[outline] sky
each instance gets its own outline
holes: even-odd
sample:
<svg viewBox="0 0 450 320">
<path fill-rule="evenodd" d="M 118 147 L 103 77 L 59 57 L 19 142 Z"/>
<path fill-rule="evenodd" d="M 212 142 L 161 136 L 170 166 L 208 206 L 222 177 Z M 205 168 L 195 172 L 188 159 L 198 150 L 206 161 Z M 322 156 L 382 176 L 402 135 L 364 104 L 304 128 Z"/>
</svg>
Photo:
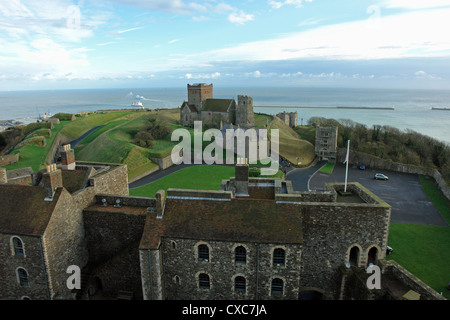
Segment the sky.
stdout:
<svg viewBox="0 0 450 320">
<path fill-rule="evenodd" d="M 310 86 L 450 89 L 450 0 L 239 0 L 74 0 L 9 0 L 0 2 L 0 90 L 21 90 L 138 87 L 183 87 L 188 83 L 203 82 L 221 86 Z"/>
</svg>

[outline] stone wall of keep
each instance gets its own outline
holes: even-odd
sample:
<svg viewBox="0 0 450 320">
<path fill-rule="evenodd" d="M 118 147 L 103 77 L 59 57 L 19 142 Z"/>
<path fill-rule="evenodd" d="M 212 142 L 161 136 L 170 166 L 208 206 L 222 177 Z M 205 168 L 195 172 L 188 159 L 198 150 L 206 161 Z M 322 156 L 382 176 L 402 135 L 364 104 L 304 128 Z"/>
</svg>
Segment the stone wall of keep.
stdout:
<svg viewBox="0 0 450 320">
<path fill-rule="evenodd" d="M 77 204 L 69 193 L 64 188 L 43 236 L 43 245 L 47 267 L 50 291 L 52 298 L 61 299 L 70 299 L 71 295 L 71 290 L 67 288 L 66 281 L 70 274 L 67 273 L 67 268 L 72 265 L 76 265 L 81 269 L 87 264 L 88 258 L 88 251 L 86 250 L 85 235 L 81 208 L 77 208 Z"/>
<path fill-rule="evenodd" d="M 21 235 L 4 234 L 0 233 L 0 268 L 1 272 L 0 281 L 0 300 L 19 300 L 25 297 L 35 300 L 44 300 L 49 299 L 47 278 L 45 266 L 43 262 L 43 252 L 41 248 L 41 238 Z M 11 241 L 12 236 L 17 236 L 22 240 L 24 251 L 24 255 L 15 255 Z M 29 286 L 23 286 L 20 285 L 17 273 L 17 268 L 24 268 L 28 274 Z"/>
<path fill-rule="evenodd" d="M 300 272 L 301 246 L 292 244 L 276 244 L 248 243 L 217 241 L 207 241 L 173 238 L 163 238 L 161 247 L 164 264 L 164 278 L 162 282 L 165 286 L 166 299 L 191 299 L 195 300 L 214 299 L 298 299 L 298 287 L 300 279 Z M 286 264 L 282 266 L 274 266 L 272 262 L 273 250 L 276 248 L 283 248 L 286 253 Z M 271 295 L 271 283 L 273 278 L 281 278 L 284 283 L 283 295 Z M 209 249 L 209 261 L 199 261 L 197 250 L 199 244 L 206 244 Z M 243 246 L 246 250 L 246 263 L 239 263 L 235 261 L 235 250 L 236 246 Z M 246 279 L 246 287 L 245 292 L 236 292 L 234 286 L 234 278 L 240 275 Z M 210 289 L 199 288 L 199 276 L 202 272 L 208 274 L 210 279 Z"/>
<path fill-rule="evenodd" d="M 335 203 L 303 203 L 302 215 L 303 235 L 303 250 L 301 272 L 301 287 L 319 287 L 326 291 L 328 295 L 335 296 L 340 280 L 338 269 L 349 261 L 349 254 L 352 247 L 356 246 L 360 249 L 359 266 L 366 266 L 367 262 L 368 251 L 373 247 L 377 248 L 378 259 L 384 259 L 385 255 L 389 229 L 390 208 L 388 207 L 365 204 L 347 204 L 343 205 Z"/>
</svg>

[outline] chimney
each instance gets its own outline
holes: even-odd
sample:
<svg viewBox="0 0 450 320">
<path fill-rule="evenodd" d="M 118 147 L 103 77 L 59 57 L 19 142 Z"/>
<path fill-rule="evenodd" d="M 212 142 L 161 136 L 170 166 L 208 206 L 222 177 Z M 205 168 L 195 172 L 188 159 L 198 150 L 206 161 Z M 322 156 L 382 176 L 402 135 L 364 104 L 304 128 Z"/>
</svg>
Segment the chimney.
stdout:
<svg viewBox="0 0 450 320">
<path fill-rule="evenodd" d="M 74 170 L 76 166 L 74 150 L 70 148 L 70 144 L 65 144 L 67 145 L 63 145 L 63 150 L 61 154 L 61 159 L 62 169 L 65 170 Z"/>
<path fill-rule="evenodd" d="M 56 168 L 56 164 L 52 164 L 48 166 L 47 165 L 46 171 L 43 175 L 43 178 L 42 176 L 45 192 L 45 200 L 50 201 L 52 201 L 56 188 L 61 187 L 63 186 L 62 179 L 62 174 L 61 170 Z"/>
<path fill-rule="evenodd" d="M 7 172 L 5 168 L 0 168 L 0 184 L 7 184 L 8 182 L 7 176 Z"/>
<path fill-rule="evenodd" d="M 165 191 L 163 190 L 159 190 L 156 194 L 155 199 L 156 197 L 156 209 L 157 217 L 158 219 L 162 219 L 163 217 L 165 201 Z"/>
<path fill-rule="evenodd" d="M 238 158 L 237 163 L 235 167 L 235 176 L 236 194 L 234 194 L 238 197 L 249 197 L 248 189 L 249 179 L 249 172 L 248 159 L 244 158 Z"/>
</svg>

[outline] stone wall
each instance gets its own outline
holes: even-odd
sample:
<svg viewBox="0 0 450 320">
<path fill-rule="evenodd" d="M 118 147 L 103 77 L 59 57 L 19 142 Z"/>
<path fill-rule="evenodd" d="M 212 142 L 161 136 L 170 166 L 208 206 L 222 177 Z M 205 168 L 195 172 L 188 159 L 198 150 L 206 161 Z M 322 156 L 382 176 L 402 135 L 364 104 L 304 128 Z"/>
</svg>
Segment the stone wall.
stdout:
<svg viewBox="0 0 450 320">
<path fill-rule="evenodd" d="M 164 263 L 164 277 L 163 282 L 166 299 L 186 299 L 191 300 L 216 299 L 220 300 L 227 299 L 297 299 L 300 273 L 301 246 L 292 244 L 238 243 L 240 242 L 207 241 L 173 238 L 163 238 L 160 249 Z M 273 265 L 273 252 L 274 248 L 283 248 L 286 253 L 286 262 L 284 266 Z M 283 295 L 271 295 L 271 283 L 273 278 L 279 278 L 283 280 L 284 286 Z M 198 244 L 206 244 L 209 249 L 209 261 L 199 261 L 197 252 Z M 246 263 L 239 263 L 235 261 L 235 249 L 239 246 L 243 246 L 246 250 Z M 234 279 L 238 276 L 245 277 L 246 283 L 245 292 L 235 292 Z M 205 273 L 209 275 L 210 283 L 210 289 L 199 288 L 199 273 Z M 152 283 L 155 285 L 155 278 Z"/>
<path fill-rule="evenodd" d="M 427 285 L 396 262 L 394 261 L 388 261 L 383 263 L 382 268 L 382 274 L 390 274 L 401 281 L 403 283 L 416 292 L 420 294 L 420 300 L 447 300 L 443 296 Z"/>
<path fill-rule="evenodd" d="M 301 287 L 317 287 L 322 288 L 331 296 L 336 296 L 340 280 L 338 269 L 349 261 L 349 254 L 352 247 L 358 247 L 360 251 L 358 266 L 365 266 L 367 262 L 368 251 L 373 247 L 377 248 L 378 259 L 384 259 L 386 249 L 391 208 L 366 204 L 305 203 L 302 210 L 303 222 L 303 249 L 301 273 Z"/>
<path fill-rule="evenodd" d="M 7 175 L 8 183 L 12 184 L 29 185 L 33 184 L 33 171 L 31 167 L 25 167 L 27 168 L 22 168 L 13 170 L 9 170 L 7 171 Z"/>
<path fill-rule="evenodd" d="M 96 277 L 101 281 L 104 294 L 109 295 L 117 295 L 118 290 L 132 291 L 135 298 L 142 295 L 140 268 L 138 250 L 145 223 L 146 213 L 142 214 L 128 213 L 126 208 L 123 210 L 105 210 L 103 211 L 89 208 L 83 211 L 83 216 L 87 245 L 87 249 L 89 253 L 89 263 L 91 276 Z"/>
<path fill-rule="evenodd" d="M 66 273 L 67 269 L 70 265 L 79 266 L 81 270 L 87 263 L 88 259 L 88 253 L 86 249 L 85 236 L 81 209 L 77 205 L 71 195 L 64 189 L 63 190 L 43 236 L 43 245 L 47 266 L 51 298 L 62 298 L 67 299 L 72 295 L 66 284 L 66 280 L 70 275 Z"/>
<path fill-rule="evenodd" d="M 49 298 L 48 284 L 46 274 L 46 268 L 44 264 L 42 246 L 40 237 L 35 237 L 19 235 L 4 234 L 0 233 L 0 269 L 2 273 L 0 277 L 0 300 L 18 300 L 27 297 L 33 300 L 44 300 Z M 13 254 L 13 247 L 11 241 L 12 236 L 17 236 L 22 240 L 24 251 L 23 256 Z M 19 267 L 25 269 L 28 274 L 29 286 L 20 286 L 18 279 L 17 270 Z"/>
<path fill-rule="evenodd" d="M 7 155 L 1 155 L 0 158 L 0 166 L 7 166 L 15 163 L 19 161 L 19 153 L 15 153 L 17 154 Z"/>
</svg>

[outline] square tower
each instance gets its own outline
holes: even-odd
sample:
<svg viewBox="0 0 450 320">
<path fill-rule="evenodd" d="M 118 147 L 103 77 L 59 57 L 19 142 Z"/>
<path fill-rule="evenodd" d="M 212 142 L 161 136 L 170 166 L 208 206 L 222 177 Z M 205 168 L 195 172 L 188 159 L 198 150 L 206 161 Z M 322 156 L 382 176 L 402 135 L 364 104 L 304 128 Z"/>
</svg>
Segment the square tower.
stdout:
<svg viewBox="0 0 450 320">
<path fill-rule="evenodd" d="M 202 108 L 203 101 L 207 99 L 212 99 L 213 97 L 213 84 L 208 85 L 203 83 L 201 84 L 195 84 L 191 85 L 189 84 L 187 85 L 188 93 L 188 104 L 190 105 L 194 105 L 198 112 L 200 112 Z"/>
</svg>

